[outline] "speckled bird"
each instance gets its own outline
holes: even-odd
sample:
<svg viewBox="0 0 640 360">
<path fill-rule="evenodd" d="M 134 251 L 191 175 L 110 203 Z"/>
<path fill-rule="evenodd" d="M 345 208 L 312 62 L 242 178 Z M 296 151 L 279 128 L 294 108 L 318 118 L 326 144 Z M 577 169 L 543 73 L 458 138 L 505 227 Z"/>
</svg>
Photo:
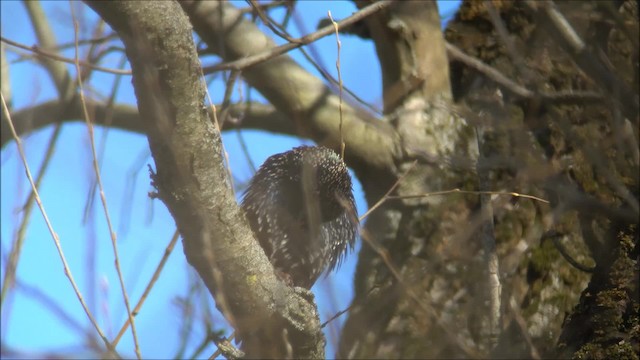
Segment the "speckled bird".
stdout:
<svg viewBox="0 0 640 360">
<path fill-rule="evenodd" d="M 278 274 L 291 285 L 310 289 L 324 271 L 330 271 L 339 266 L 348 249 L 353 249 L 358 227 L 358 221 L 352 189 L 352 181 L 346 166 L 342 160 L 334 151 L 324 147 L 301 146 L 286 152 L 270 156 L 252 178 L 244 195 L 242 205 L 253 231 Z"/>
</svg>

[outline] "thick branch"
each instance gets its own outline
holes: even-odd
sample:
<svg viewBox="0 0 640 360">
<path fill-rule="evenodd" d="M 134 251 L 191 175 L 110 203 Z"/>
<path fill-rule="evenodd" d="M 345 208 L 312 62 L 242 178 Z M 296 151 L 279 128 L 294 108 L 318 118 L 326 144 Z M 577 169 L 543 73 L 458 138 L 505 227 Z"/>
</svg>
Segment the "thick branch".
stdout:
<svg viewBox="0 0 640 360">
<path fill-rule="evenodd" d="M 246 129 L 262 130 L 285 135 L 296 135 L 292 125 L 285 115 L 275 110 L 272 106 L 258 103 L 243 103 L 230 105 L 227 113 L 230 118 L 224 121 L 223 130 Z M 49 125 L 64 122 L 82 121 L 82 109 L 80 101 L 76 99 L 62 107 L 57 100 L 47 102 L 17 111 L 12 116 L 17 134 L 21 136 Z M 127 105 L 118 105 L 108 108 L 107 104 L 89 101 L 87 105 L 95 124 L 103 125 L 128 131 L 145 134 L 145 130 L 135 107 Z M 6 121 L 2 121 L 0 132 L 0 143 L 2 147 L 12 140 Z"/>
<path fill-rule="evenodd" d="M 293 121 L 299 135 L 307 136 L 324 145 L 335 148 L 339 147 L 340 136 L 339 131 L 340 114 L 338 109 L 339 99 L 321 80 L 307 72 L 286 55 L 278 57 L 244 70 L 242 75 L 250 85 L 258 90 L 280 111 Z M 225 2 L 204 2 L 184 1 L 180 3 L 190 18 L 196 32 L 206 42 L 210 49 L 227 61 L 243 58 L 263 52 L 276 46 L 274 42 L 258 29 L 240 10 Z M 387 125 L 346 104 L 343 108 L 343 129 L 346 146 L 345 158 L 360 178 L 370 174 L 371 169 L 384 172 L 394 167 L 394 159 L 397 154 L 397 138 L 393 129 Z"/>
<path fill-rule="evenodd" d="M 315 304 L 295 294 L 293 290 L 278 280 L 264 253 L 258 246 L 234 198 L 223 163 L 220 133 L 216 131 L 202 104 L 205 90 L 200 78 L 200 68 L 188 20 L 176 2 L 110 2 L 92 1 L 88 4 L 118 33 L 123 42 L 132 67 L 134 87 L 141 119 L 149 140 L 157 171 L 153 178 L 158 194 L 172 214 L 182 235 L 185 254 L 190 264 L 194 266 L 216 300 L 216 305 L 246 340 L 256 341 L 249 335 L 258 331 L 272 334 L 272 338 L 261 339 L 264 350 L 272 351 L 274 339 L 281 339 L 285 328 L 294 357 L 324 357 L 324 345 Z M 257 350 L 247 355 L 256 357 L 262 354 Z"/>
<path fill-rule="evenodd" d="M 384 10 L 365 20 L 375 45 L 380 61 L 383 78 L 384 106 L 384 112 L 389 113 L 401 107 L 414 97 L 425 98 L 429 100 L 443 97 L 447 99 L 451 99 L 448 62 L 436 1 L 402 1 L 389 8 Z M 357 2 L 357 6 L 361 6 L 367 2 Z"/>
</svg>

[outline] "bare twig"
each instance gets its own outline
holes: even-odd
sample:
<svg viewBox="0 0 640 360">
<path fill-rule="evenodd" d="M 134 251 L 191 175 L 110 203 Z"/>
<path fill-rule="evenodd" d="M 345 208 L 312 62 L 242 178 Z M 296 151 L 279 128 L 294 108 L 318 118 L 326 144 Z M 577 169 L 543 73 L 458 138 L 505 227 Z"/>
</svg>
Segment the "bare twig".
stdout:
<svg viewBox="0 0 640 360">
<path fill-rule="evenodd" d="M 140 350 L 135 326 L 123 278 L 119 260 L 116 235 L 111 222 L 99 168 L 97 156 L 93 127 L 84 98 L 84 92 L 82 82 L 82 75 L 79 60 L 79 50 L 77 42 L 78 38 L 78 26 L 72 6 L 70 6 L 73 19 L 74 33 L 76 43 L 75 54 L 75 63 L 77 75 L 80 100 L 83 107 L 84 116 L 86 123 L 91 146 L 92 157 L 92 161 L 98 185 L 100 192 L 100 196 L 104 211 L 107 224 L 111 238 L 115 261 L 115 266 L 128 316 L 132 329 L 132 334 L 137 358 L 141 360 Z"/>
<path fill-rule="evenodd" d="M 594 267 L 589 267 L 581 264 L 570 255 L 566 249 L 558 239 L 564 235 L 555 231 L 549 231 L 542 236 L 541 242 L 544 242 L 544 240 L 550 239 L 556 248 L 567 262 L 572 266 L 581 271 L 588 273 L 593 273 L 595 269 Z"/>
<path fill-rule="evenodd" d="M 322 62 L 322 58 L 318 54 L 313 42 L 308 44 L 307 43 L 308 53 L 304 46 L 298 49 L 305 58 L 320 74 L 334 88 L 339 85 L 338 81 L 330 74 L 328 72 Z M 360 105 L 369 110 L 374 114 L 381 115 L 381 110 L 376 108 L 368 102 L 364 100 L 343 84 L 341 87 L 344 92 Z M 292 37 L 282 25 L 274 21 L 269 15 L 265 13 L 266 19 L 271 22 L 272 26 L 276 27 L 281 32 L 285 34 L 289 37 Z M 308 32 L 303 22 L 300 17 L 294 14 L 293 18 L 300 32 L 304 33 Z"/>
<path fill-rule="evenodd" d="M 498 84 L 506 88 L 512 93 L 521 97 L 529 98 L 534 96 L 533 92 L 514 82 L 494 68 L 484 63 L 480 60 L 466 54 L 456 46 L 447 42 L 445 45 L 448 55 L 453 58 L 462 62 L 468 66 L 480 72 Z"/>
<path fill-rule="evenodd" d="M 359 217 L 359 221 L 361 222 L 368 216 L 376 209 L 384 203 L 388 199 L 392 197 L 388 194 L 391 194 L 408 174 L 417 164 L 417 160 L 415 160 L 403 174 L 398 179 L 394 184 L 385 194 L 381 199 L 368 209 L 366 213 Z"/>
<path fill-rule="evenodd" d="M 335 32 L 333 25 L 329 25 L 315 32 L 299 38 L 293 39 L 292 42 L 270 49 L 258 54 L 233 61 L 210 66 L 203 69 L 205 73 L 209 73 L 224 70 L 241 70 L 263 62 L 309 43 Z M 369 16 L 391 5 L 394 1 L 380 1 L 372 4 L 355 13 L 351 16 L 342 20 L 337 24 L 341 27 L 345 27 Z"/>
<path fill-rule="evenodd" d="M 125 190 L 122 195 L 122 203 L 120 215 L 121 220 L 119 228 L 119 233 L 122 235 L 126 234 L 128 230 L 131 218 L 131 210 L 133 205 L 130 199 L 133 198 L 134 190 L 138 175 L 151 155 L 150 150 L 146 147 L 137 156 L 127 171 Z"/>
<path fill-rule="evenodd" d="M 54 33 L 48 22 L 43 10 L 38 1 L 31 1 L 29 2 L 23 2 L 32 23 L 40 45 L 45 49 L 54 49 L 57 44 Z M 74 93 L 75 89 L 72 84 L 70 76 L 65 66 L 58 62 L 46 57 L 41 57 L 40 60 L 47 70 L 55 85 L 62 101 L 66 101 L 70 100 Z"/>
<path fill-rule="evenodd" d="M 157 281 L 163 269 L 179 238 L 179 232 L 176 230 L 174 233 L 170 242 L 165 249 L 164 254 L 139 300 L 136 305 L 133 311 L 133 315 L 136 316 L 139 312 L 150 292 Z M 128 318 L 121 328 L 113 343 L 116 347 L 122 336 L 130 324 L 130 322 Z"/>
<path fill-rule="evenodd" d="M 345 313 L 351 310 L 355 306 L 360 304 L 364 298 L 363 298 L 359 301 L 355 301 L 345 309 L 339 311 L 330 318 L 324 322 L 321 326 L 323 328 L 330 323 Z M 369 295 L 379 288 L 376 284 L 373 287 L 368 290 L 368 295 Z"/>
<path fill-rule="evenodd" d="M 29 46 L 21 44 L 3 37 L 0 37 L 0 40 L 4 43 L 21 49 L 26 50 L 45 57 L 56 60 L 71 64 L 74 64 L 74 60 L 60 56 L 54 53 L 41 49 L 36 46 Z M 132 74 L 130 70 L 124 70 L 114 69 L 108 68 L 93 64 L 84 62 L 80 62 L 79 65 L 91 68 L 97 71 L 105 72 L 115 74 L 126 75 L 130 75 Z"/>
<path fill-rule="evenodd" d="M 471 194 L 482 195 L 501 195 L 519 197 L 531 199 L 537 201 L 544 203 L 549 204 L 549 201 L 532 195 L 522 194 L 516 192 L 498 191 L 480 191 L 462 190 L 456 187 L 455 189 L 432 192 L 424 194 L 413 195 L 399 196 L 388 196 L 387 199 L 406 199 L 426 197 L 430 196 L 443 195 L 453 193 Z"/>
<path fill-rule="evenodd" d="M 522 86 L 516 83 L 502 73 L 478 59 L 468 55 L 454 45 L 447 42 L 445 45 L 449 56 L 461 62 L 486 76 L 490 80 L 501 86 L 506 90 L 519 97 L 526 98 L 531 98 L 540 97 L 542 100 L 554 103 L 586 103 L 596 101 L 603 101 L 604 97 L 600 93 L 589 91 L 562 91 L 550 93 L 546 92 L 537 93 Z"/>
<path fill-rule="evenodd" d="M 200 75 L 207 98 L 207 103 L 211 110 L 211 116 L 218 132 L 221 133 L 224 121 L 224 117 L 221 122 L 218 118 L 216 106 L 212 100 L 210 94 L 206 85 L 206 81 L 201 63 L 200 64 Z M 225 161 L 226 172 L 231 189 L 235 197 L 235 189 L 234 184 L 228 153 L 223 142 L 221 142 L 221 146 Z M 232 88 L 237 78 L 241 73 L 238 71 L 233 71 L 227 82 L 227 86 Z M 230 103 L 231 90 L 225 92 L 225 100 Z M 224 303 L 224 300 L 217 300 L 220 301 Z M 223 115 L 222 110 L 220 115 Z"/>
<path fill-rule="evenodd" d="M 288 135 L 297 135 L 294 126 L 284 113 L 278 111 L 271 105 L 253 102 L 251 103 L 236 103 L 229 106 L 228 113 L 234 116 L 241 113 L 245 115 L 238 121 L 225 121 L 224 131 L 236 129 L 254 129 Z M 82 120 L 82 107 L 79 101 L 75 100 L 65 105 L 63 111 L 58 111 L 59 105 L 57 99 L 17 110 L 13 115 L 15 129 L 18 135 L 26 134 L 57 122 L 67 122 Z M 117 128 L 132 132 L 144 134 L 146 130 L 135 106 L 117 104 L 110 108 L 107 104 L 90 99 L 85 99 L 89 107 L 95 115 L 94 124 L 106 126 L 107 120 L 111 119 L 111 127 Z M 6 127 L 6 123 L 3 122 L 0 132 L 0 143 L 3 147 L 12 139 L 9 131 Z M 54 113 L 58 116 L 50 116 Z"/>
<path fill-rule="evenodd" d="M 328 16 L 332 23 L 336 36 L 337 52 L 336 67 L 338 76 L 339 90 L 339 112 L 340 120 L 339 124 L 340 144 L 340 154 L 342 159 L 344 159 L 344 155 L 345 145 L 343 133 L 343 93 L 343 83 L 341 75 L 340 60 L 341 46 L 341 42 L 339 36 L 339 25 L 333 19 L 330 11 L 328 11 Z"/>
<path fill-rule="evenodd" d="M 223 128 L 226 121 L 228 117 L 228 110 L 231 103 L 231 98 L 236 81 L 240 77 L 241 73 L 240 71 L 231 71 L 226 82 L 225 86 L 225 90 L 222 103 L 219 108 L 220 116 L 220 120 L 219 118 L 220 123 L 219 127 Z"/>
<path fill-rule="evenodd" d="M 0 295 L 0 304 L 3 304 L 8 291 L 14 284 L 15 275 L 29 222 L 35 201 L 35 194 L 31 191 L 23 209 L 23 216 L 15 238 L 12 244 L 5 270 L 5 274 Z M 35 183 L 36 188 L 39 188 L 51 160 L 61 129 L 61 124 L 57 124 L 54 131 L 49 140 L 43 161 L 41 163 Z"/>
<path fill-rule="evenodd" d="M 521 313 L 520 309 L 513 296 L 511 296 L 509 300 L 509 307 L 510 313 L 513 317 L 520 330 L 520 332 L 527 344 L 531 350 L 531 359 L 536 360 L 542 359 L 533 340 L 529 332 L 529 328 L 526 321 Z"/>
<path fill-rule="evenodd" d="M 487 11 L 497 33 L 504 45 L 510 58 L 511 58 L 520 75 L 524 77 L 526 83 L 530 85 L 535 85 L 530 83 L 529 78 L 530 78 L 528 70 L 525 65 L 525 62 L 522 55 L 517 51 L 505 25 L 492 1 L 487 1 L 483 3 Z"/>
<path fill-rule="evenodd" d="M 114 32 L 104 36 L 87 39 L 78 40 L 78 45 L 99 45 L 118 38 L 116 33 Z M 61 43 L 53 47 L 57 50 L 63 50 L 75 47 L 75 43 L 72 41 L 67 43 Z M 124 49 L 120 48 L 123 52 L 124 52 Z"/>
<path fill-rule="evenodd" d="M 100 144 L 100 148 L 98 151 L 98 159 L 99 169 L 101 166 L 103 157 L 106 150 L 107 138 L 113 122 L 115 98 L 117 94 L 117 90 L 120 84 L 122 77 L 121 75 L 116 75 L 114 81 L 111 91 L 111 93 L 105 105 L 105 115 L 103 118 L 105 129 L 102 133 Z M 95 194 L 97 190 L 97 183 L 93 180 L 85 205 L 83 223 L 86 223 L 95 198 Z M 127 60 L 126 56 L 122 55 L 119 66 L 123 68 Z M 91 55 L 93 48 L 89 52 Z"/>
<path fill-rule="evenodd" d="M 15 141 L 26 172 L 27 177 L 34 193 L 36 201 L 51 235 L 63 265 L 64 271 L 72 286 L 76 295 L 89 319 L 103 341 L 108 350 L 117 355 L 115 349 L 106 337 L 88 308 L 84 299 L 72 275 L 63 252 L 58 236 L 53 229 L 52 225 L 44 208 L 31 173 L 22 144 L 21 140 L 17 135 L 7 106 L 3 95 L 0 93 L 3 111 L 5 117 Z"/>
<path fill-rule="evenodd" d="M 283 31 L 276 26 L 271 20 L 264 12 L 263 10 L 255 0 L 247 0 L 250 4 L 254 10 L 254 13 L 258 15 L 265 25 L 275 34 L 280 37 L 291 43 L 295 43 L 299 40 L 292 37 L 285 31 Z"/>
<path fill-rule="evenodd" d="M 23 210 L 24 215 L 14 242 L 12 245 L 7 268 L 5 274 L 5 280 L 2 287 L 2 292 L 0 296 L 0 304 L 4 299 L 8 288 L 13 285 L 13 280 L 24 241 L 25 235 L 32 211 L 35 198 L 32 191 L 29 196 Z M 47 59 L 41 59 L 44 66 L 56 87 L 59 96 L 58 105 L 55 110 L 55 113 L 60 113 L 63 108 L 73 99 L 75 92 L 75 88 L 71 80 L 69 73 L 64 65 L 58 62 Z M 26 9 L 31 21 L 39 43 L 43 47 L 49 49 L 55 48 L 57 43 L 53 32 L 39 2 L 34 1 L 23 3 Z M 61 124 L 56 124 L 55 129 L 49 141 L 43 162 L 41 163 L 36 182 L 36 187 L 39 188 L 54 151 L 55 147 L 61 128 Z"/>
<path fill-rule="evenodd" d="M 0 42 L 0 90 L 6 95 L 8 105 L 11 109 L 12 99 L 10 76 L 9 67 L 9 62 L 6 56 L 5 45 L 4 43 Z"/>
<path fill-rule="evenodd" d="M 284 0 L 277 0 L 267 3 L 258 3 L 250 2 L 251 7 L 239 8 L 239 10 L 243 13 L 253 13 L 256 11 L 256 7 L 260 9 L 266 10 L 282 6 L 286 7 L 290 7 L 291 2 Z"/>
</svg>

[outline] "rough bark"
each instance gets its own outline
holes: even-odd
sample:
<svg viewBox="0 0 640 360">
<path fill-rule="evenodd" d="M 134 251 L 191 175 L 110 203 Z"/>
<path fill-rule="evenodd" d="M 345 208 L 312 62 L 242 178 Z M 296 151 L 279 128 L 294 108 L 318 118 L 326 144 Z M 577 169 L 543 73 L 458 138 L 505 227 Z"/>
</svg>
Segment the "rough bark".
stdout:
<svg viewBox="0 0 640 360">
<path fill-rule="evenodd" d="M 551 200 L 551 206 L 518 207 L 496 217 L 500 251 L 508 267 L 503 272 L 507 286 L 502 298 L 513 299 L 514 306 L 505 310 L 507 326 L 493 355 L 515 357 L 572 357 L 606 358 L 613 353 L 625 356 L 638 351 L 637 327 L 632 319 L 638 315 L 637 290 L 637 262 L 637 254 L 630 249 L 638 246 L 637 214 L 638 184 L 637 130 L 637 44 L 628 34 L 637 32 L 637 5 L 629 1 L 622 6 L 613 2 L 558 3 L 558 9 L 586 46 L 579 55 L 562 40 L 563 35 L 549 24 L 543 3 L 496 2 L 496 9 L 508 32 L 510 45 L 499 35 L 484 3 L 470 1 L 465 3 L 447 30 L 447 39 L 469 54 L 477 57 L 528 88 L 542 92 L 571 92 L 588 91 L 608 93 L 617 82 L 623 82 L 631 96 L 610 96 L 603 102 L 593 102 L 586 98 L 571 104 L 555 103 L 537 98 L 519 99 L 511 97 L 491 80 L 457 62 L 451 63 L 454 92 L 457 100 L 466 104 L 493 127 L 485 139 L 492 149 L 494 159 L 519 159 L 514 163 L 494 173 L 494 187 L 515 189 L 528 193 L 545 192 L 543 196 Z M 563 248 L 585 268 L 591 268 L 593 276 L 573 266 L 561 255 Z M 603 86 L 602 78 L 616 79 Z M 516 251 L 524 243 L 526 251 Z"/>
<path fill-rule="evenodd" d="M 463 315 L 468 313 L 461 299 L 450 301 L 461 288 L 450 283 L 466 278 L 466 259 L 454 259 L 461 240 L 454 236 L 460 223 L 471 216 L 472 207 L 458 197 L 427 197 L 422 199 L 388 201 L 368 217 L 355 278 L 356 294 L 341 340 L 338 357 L 360 358 L 377 357 L 456 357 L 473 355 L 457 332 L 463 331 L 459 325 Z M 365 21 L 376 47 L 382 68 L 386 119 L 400 135 L 402 155 L 397 161 L 396 180 L 409 171 L 392 195 L 404 196 L 417 195 L 458 187 L 468 179 L 469 173 L 455 171 L 447 165 L 448 159 L 460 156 L 467 158 L 472 155 L 473 137 L 464 121 L 449 111 L 451 98 L 446 52 L 435 2 L 402 1 Z M 378 183 L 379 187 L 366 193 L 370 205 L 375 203 L 394 183 Z M 360 179 L 364 183 L 374 183 L 376 179 Z M 452 323 L 459 324 L 454 327 L 444 327 Z"/>
<path fill-rule="evenodd" d="M 229 184 L 224 166 L 219 133 L 208 116 L 202 101 L 205 97 L 199 62 L 192 36 L 190 23 L 176 2 L 87 2 L 116 31 L 123 41 L 133 72 L 133 83 L 137 98 L 140 117 L 145 127 L 157 171 L 152 177 L 160 199 L 167 205 L 183 238 L 184 251 L 188 261 L 197 271 L 216 300 L 216 305 L 242 337 L 255 332 L 272 335 L 268 337 L 247 336 L 247 356 L 252 357 L 293 357 L 313 358 L 324 357 L 324 339 L 320 328 L 316 305 L 311 298 L 301 296 L 277 279 L 264 253 L 259 247 L 237 205 Z"/>
<path fill-rule="evenodd" d="M 551 206 L 522 199 L 494 198 L 495 232 L 501 262 L 503 330 L 495 349 L 487 339 L 486 288 L 478 258 L 479 244 L 474 236 L 480 222 L 473 206 L 475 199 L 447 204 L 459 218 L 450 222 L 446 212 L 432 214 L 427 210 L 410 220 L 415 207 L 398 204 L 395 216 L 391 206 L 380 208 L 369 220 L 368 233 L 389 255 L 403 281 L 396 279 L 381 256 L 367 247 L 362 250 L 356 275 L 356 299 L 343 333 L 339 356 L 352 357 L 406 357 L 427 358 L 460 357 L 542 357 L 569 356 L 605 358 L 615 353 L 636 358 L 638 344 L 637 261 L 638 238 L 637 221 L 638 182 L 637 131 L 638 57 L 632 34 L 637 33 L 637 6 L 633 1 L 611 11 L 612 3 L 585 2 L 560 7 L 589 47 L 578 55 L 593 57 L 575 62 L 576 55 L 545 22 L 535 3 L 497 2 L 495 6 L 508 32 L 509 45 L 499 34 L 483 2 L 467 1 L 447 31 L 447 40 L 534 91 L 530 97 L 512 97 L 491 79 L 456 61 L 451 64 L 454 93 L 459 107 L 467 107 L 466 120 L 484 127 L 481 169 L 488 169 L 493 189 L 513 191 L 550 198 Z M 407 42 L 399 41 L 391 29 L 404 29 L 401 13 L 394 9 L 367 20 L 368 31 L 377 45 L 384 75 L 391 79 L 403 69 L 402 59 L 411 58 L 393 50 Z M 592 102 L 587 98 L 567 104 L 545 100 L 537 92 L 611 91 L 611 86 L 620 94 L 630 88 L 631 97 L 611 96 L 612 101 Z M 572 266 L 561 254 L 565 247 L 588 268 L 595 262 L 594 277 Z M 418 191 L 432 191 L 446 183 L 432 174 L 421 181 L 431 183 Z M 589 74 L 602 69 L 605 57 L 610 55 L 609 74 Z M 385 97 L 385 104 L 395 104 L 388 98 L 410 100 L 410 93 Z M 615 82 L 602 86 L 603 77 L 628 83 L 616 89 Z M 424 127 L 415 127 L 406 132 L 398 125 L 402 139 Z M 420 25 L 405 32 L 420 40 Z M 460 175 L 457 184 L 475 185 Z M 394 81 L 385 80 L 385 90 L 394 88 Z M 414 149 L 432 145 L 418 140 Z M 561 315 L 572 313 L 566 322 Z M 385 109 L 385 114 L 393 114 L 394 109 Z M 418 305 L 412 293 L 424 303 Z M 416 7 L 408 13 L 418 14 Z M 572 310 L 580 297 L 580 305 Z M 403 194 L 402 185 L 396 193 Z"/>
</svg>

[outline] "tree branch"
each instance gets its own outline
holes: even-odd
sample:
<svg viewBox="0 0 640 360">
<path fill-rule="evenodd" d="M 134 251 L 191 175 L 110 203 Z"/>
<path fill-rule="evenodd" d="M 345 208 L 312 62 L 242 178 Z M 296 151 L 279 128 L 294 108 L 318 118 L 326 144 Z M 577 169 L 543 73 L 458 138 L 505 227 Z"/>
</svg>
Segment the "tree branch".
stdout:
<svg viewBox="0 0 640 360">
<path fill-rule="evenodd" d="M 276 34 L 289 41 L 289 43 L 276 47 L 269 48 L 262 52 L 254 54 L 250 56 L 233 61 L 212 66 L 205 69 L 206 72 L 212 72 L 224 70 L 242 70 L 257 64 L 262 63 L 283 54 L 313 42 L 334 32 L 333 25 L 329 24 L 312 33 L 300 38 L 292 38 L 273 27 L 266 17 L 261 17 L 264 23 Z M 338 28 L 347 27 L 391 5 L 393 1 L 380 1 L 374 3 L 344 19 L 338 22 Z M 255 5 L 251 4 L 257 9 Z"/>
<path fill-rule="evenodd" d="M 23 3 L 31 20 L 34 29 L 41 46 L 45 49 L 55 48 L 57 44 L 54 33 L 51 28 L 42 8 L 38 1 Z M 42 57 L 40 60 L 47 70 L 53 81 L 62 102 L 70 100 L 74 93 L 75 87 L 67 70 L 64 64 L 53 60 L 49 58 Z"/>
<path fill-rule="evenodd" d="M 260 248 L 236 202 L 228 181 L 223 159 L 220 135 L 209 119 L 202 103 L 205 91 L 200 75 L 201 71 L 188 20 L 176 2 L 112 2 L 88 1 L 89 5 L 118 33 L 124 44 L 133 71 L 133 82 L 142 124 L 146 130 L 157 171 L 152 177 L 158 192 L 157 196 L 167 205 L 183 237 L 183 246 L 188 261 L 196 270 L 216 300 L 216 305 L 246 341 L 254 343 L 261 347 L 251 348 L 247 355 L 251 357 L 284 355 L 273 341 L 287 338 L 294 357 L 324 358 L 324 342 L 315 303 L 298 295 L 275 276 L 273 268 Z M 269 338 L 256 338 L 249 335 L 256 332 L 273 335 Z"/>
<path fill-rule="evenodd" d="M 223 130 L 248 129 L 261 130 L 269 132 L 287 135 L 297 135 L 293 126 L 285 114 L 280 113 L 270 105 L 258 103 L 239 103 L 230 105 L 227 111 L 228 119 L 224 120 Z M 12 116 L 16 130 L 19 136 L 38 130 L 46 126 L 63 122 L 69 122 L 82 121 L 82 109 L 79 101 L 74 100 L 61 109 L 58 100 L 54 100 L 16 111 Z M 137 133 L 146 134 L 136 108 L 128 105 L 116 105 L 111 108 L 105 103 L 92 101 L 88 101 L 87 106 L 93 115 L 92 119 L 94 123 Z M 12 138 L 5 121 L 0 124 L 0 144 L 3 148 Z M 217 107 L 219 117 L 221 108 Z M 108 113 L 111 119 L 106 118 Z"/>
<path fill-rule="evenodd" d="M 305 70 L 286 55 L 281 55 L 243 70 L 242 75 L 249 84 L 256 89 L 292 121 L 298 135 L 309 137 L 318 143 L 338 150 L 340 145 L 338 97 L 319 79 Z M 241 59 L 265 52 L 276 47 L 275 43 L 243 15 L 242 11 L 225 2 L 206 2 L 182 1 L 181 5 L 190 18 L 195 30 L 208 47 L 226 61 Z M 345 159 L 361 178 L 373 170 L 385 173 L 394 167 L 394 158 L 398 156 L 397 137 L 394 130 L 387 124 L 373 118 L 364 111 L 343 104 L 343 133 L 346 144 Z"/>
</svg>

